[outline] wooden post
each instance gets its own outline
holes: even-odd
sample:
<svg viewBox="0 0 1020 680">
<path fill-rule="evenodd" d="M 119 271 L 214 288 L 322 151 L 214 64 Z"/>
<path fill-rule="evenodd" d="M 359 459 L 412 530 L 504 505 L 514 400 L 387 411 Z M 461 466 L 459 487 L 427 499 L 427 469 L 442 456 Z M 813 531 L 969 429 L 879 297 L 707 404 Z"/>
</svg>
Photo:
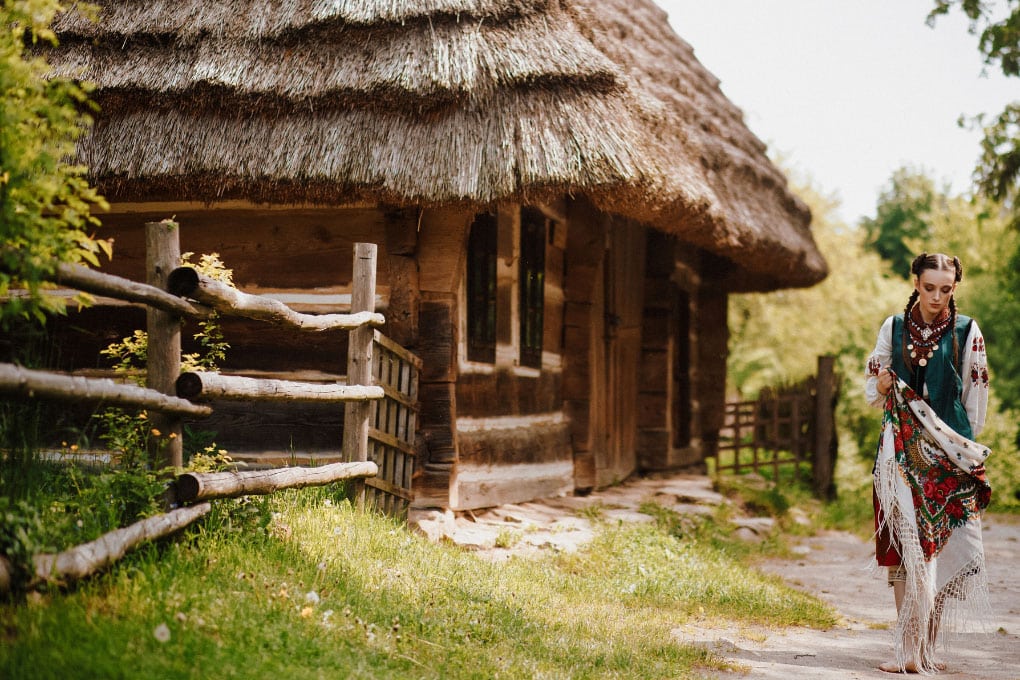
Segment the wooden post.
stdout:
<svg viewBox="0 0 1020 680">
<path fill-rule="evenodd" d="M 168 395 L 175 395 L 175 383 L 180 372 L 181 360 L 181 324 L 178 315 L 147 307 L 148 348 L 146 386 Z M 150 285 L 165 291 L 168 276 L 172 270 L 178 266 L 180 258 L 179 225 L 171 220 L 145 224 L 146 246 L 146 282 Z M 150 462 L 156 469 L 168 466 L 183 467 L 182 427 L 180 418 L 172 414 L 150 411 L 148 420 L 151 424 L 149 451 Z"/>
<path fill-rule="evenodd" d="M 816 495 L 822 498 L 829 499 L 834 496 L 834 470 L 837 450 L 834 427 L 834 408 L 835 385 L 834 366 L 835 358 L 831 356 L 818 356 L 817 371 L 815 411 L 815 428 L 813 482 Z"/>
<path fill-rule="evenodd" d="M 377 245 L 368 243 L 355 243 L 354 248 L 351 313 L 374 312 L 377 256 Z M 369 420 L 371 405 L 367 402 L 345 403 L 343 438 L 343 450 L 346 461 L 361 462 L 368 460 L 368 440 Z M 350 386 L 359 385 L 368 386 L 373 384 L 372 357 L 374 331 L 369 326 L 362 326 L 350 332 L 348 352 L 347 381 Z M 365 491 L 363 480 L 356 481 L 356 497 L 359 504 L 363 504 Z"/>
</svg>

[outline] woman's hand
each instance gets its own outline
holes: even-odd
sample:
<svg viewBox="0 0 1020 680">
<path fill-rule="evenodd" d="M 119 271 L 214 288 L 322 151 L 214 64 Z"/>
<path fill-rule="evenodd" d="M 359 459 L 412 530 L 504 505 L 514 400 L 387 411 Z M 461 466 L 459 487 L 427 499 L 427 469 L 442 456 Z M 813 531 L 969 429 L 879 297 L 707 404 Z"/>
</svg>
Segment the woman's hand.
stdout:
<svg viewBox="0 0 1020 680">
<path fill-rule="evenodd" d="M 881 370 L 877 379 L 877 389 L 880 394 L 884 395 L 888 395 L 892 388 L 895 379 L 895 375 L 893 371 L 889 366 Z"/>
</svg>

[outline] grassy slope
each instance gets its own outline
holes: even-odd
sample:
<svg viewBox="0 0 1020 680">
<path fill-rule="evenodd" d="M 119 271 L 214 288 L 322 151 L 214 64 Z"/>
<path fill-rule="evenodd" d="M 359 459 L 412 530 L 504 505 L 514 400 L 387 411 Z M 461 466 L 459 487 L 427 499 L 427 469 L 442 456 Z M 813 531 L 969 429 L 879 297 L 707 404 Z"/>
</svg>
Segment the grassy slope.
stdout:
<svg viewBox="0 0 1020 680">
<path fill-rule="evenodd" d="M 222 501 L 207 522 L 177 540 L 141 550 L 115 569 L 69 592 L 53 592 L 2 606 L 3 642 L 0 646 L 0 678 L 336 678 L 604 678 L 697 677 L 699 666 L 722 667 L 722 662 L 703 649 L 680 644 L 670 633 L 676 625 L 696 617 L 780 625 L 829 626 L 834 614 L 820 602 L 796 592 L 746 566 L 743 552 L 696 536 L 677 538 L 676 521 L 653 525 L 605 525 L 596 541 L 584 552 L 494 565 L 450 545 L 433 545 L 387 519 L 354 512 L 322 490 L 307 490 L 249 502 Z"/>
</svg>

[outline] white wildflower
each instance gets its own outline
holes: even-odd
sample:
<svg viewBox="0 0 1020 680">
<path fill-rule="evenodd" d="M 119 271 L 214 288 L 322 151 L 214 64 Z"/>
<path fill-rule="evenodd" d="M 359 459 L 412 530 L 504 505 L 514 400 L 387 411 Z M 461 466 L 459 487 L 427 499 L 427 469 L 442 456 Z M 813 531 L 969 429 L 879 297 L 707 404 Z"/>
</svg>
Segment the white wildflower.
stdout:
<svg viewBox="0 0 1020 680">
<path fill-rule="evenodd" d="M 171 637 L 171 632 L 166 623 L 161 623 L 154 629 L 153 633 L 156 640 L 162 643 L 165 643 L 169 641 Z"/>
</svg>

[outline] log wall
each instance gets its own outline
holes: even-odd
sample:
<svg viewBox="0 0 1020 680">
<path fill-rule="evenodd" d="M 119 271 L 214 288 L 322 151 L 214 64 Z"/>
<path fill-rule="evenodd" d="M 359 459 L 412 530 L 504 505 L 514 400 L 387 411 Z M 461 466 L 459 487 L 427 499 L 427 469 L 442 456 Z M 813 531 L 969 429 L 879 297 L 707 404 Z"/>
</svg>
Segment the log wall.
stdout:
<svg viewBox="0 0 1020 680">
<path fill-rule="evenodd" d="M 605 371 L 604 341 L 603 263 L 608 220 L 585 199 L 569 202 L 567 209 L 569 224 L 567 239 L 564 285 L 564 315 L 563 328 L 564 350 L 563 385 L 564 410 L 570 424 L 575 487 L 581 491 L 592 490 L 596 484 L 596 460 L 604 455 L 606 442 L 603 436 L 605 403 L 598 379 Z"/>
<path fill-rule="evenodd" d="M 466 339 L 459 343 L 459 368 L 455 391 L 458 452 L 451 492 L 457 508 L 477 508 L 553 495 L 573 489 L 573 467 L 568 425 L 563 414 L 563 356 L 564 274 L 568 227 L 562 211 L 543 209 L 547 219 L 543 307 L 542 368 L 522 367 L 520 357 L 520 299 L 519 295 L 520 255 L 520 206 L 513 204 L 497 208 L 497 303 L 496 350 L 494 364 L 468 361 Z M 466 328 L 466 309 L 460 308 L 459 325 Z M 465 295 L 465 271 L 461 274 L 460 296 Z"/>
<path fill-rule="evenodd" d="M 243 291 L 287 295 L 295 309 L 323 313 L 343 311 L 335 297 L 350 285 L 353 242 L 379 243 L 378 282 L 387 323 L 381 330 L 422 358 L 419 425 L 421 455 L 415 471 L 415 506 L 474 507 L 528 499 L 573 488 L 582 491 L 615 482 L 637 469 L 667 469 L 702 460 L 718 429 L 724 395 L 727 330 L 724 262 L 702 262 L 703 254 L 676 241 L 606 215 L 582 198 L 546 210 L 556 221 L 547 238 L 542 368 L 519 367 L 518 279 L 519 205 L 499 207 L 497 363 L 472 366 L 461 342 L 466 244 L 474 210 L 358 207 L 330 209 L 259 209 L 254 206 L 175 209 L 183 252 L 218 253 Z M 216 432 L 216 442 L 233 453 L 254 450 L 339 453 L 342 410 L 314 404 L 220 404 L 211 419 L 185 423 L 194 429 Z M 230 318 L 221 321 L 230 349 L 223 371 L 257 377 L 333 381 L 346 374 L 347 332 L 300 334 L 256 321 Z M 66 368 L 95 369 L 98 351 L 144 324 L 142 307 L 110 304 L 76 312 L 53 323 Z M 104 220 L 104 237 L 114 237 L 117 249 L 106 271 L 135 279 L 144 275 L 144 222 L 164 218 L 169 207 L 122 207 Z M 686 332 L 690 354 L 687 396 L 680 387 L 676 334 Z M 677 442 L 675 423 L 683 407 L 679 398 L 688 399 L 690 441 Z M 182 329 L 183 351 L 195 351 L 196 323 L 188 321 Z M 687 293 L 689 328 L 679 327 L 678 290 Z"/>
</svg>

